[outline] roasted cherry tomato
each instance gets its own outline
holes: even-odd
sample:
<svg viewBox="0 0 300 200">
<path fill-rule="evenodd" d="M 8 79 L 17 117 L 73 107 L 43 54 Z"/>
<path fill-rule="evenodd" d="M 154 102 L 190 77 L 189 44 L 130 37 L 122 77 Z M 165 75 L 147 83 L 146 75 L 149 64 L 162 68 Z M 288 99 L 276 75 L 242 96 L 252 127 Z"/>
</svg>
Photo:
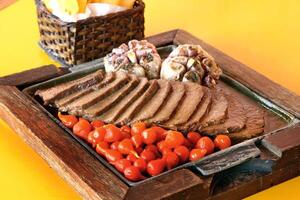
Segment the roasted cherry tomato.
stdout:
<svg viewBox="0 0 300 200">
<path fill-rule="evenodd" d="M 88 134 L 91 132 L 92 128 L 92 127 L 88 121 L 84 119 L 80 118 L 78 122 L 74 125 L 73 130 L 74 134 L 83 139 L 87 140 L 88 138 Z"/>
<path fill-rule="evenodd" d="M 110 148 L 114 150 L 118 150 L 118 146 L 120 142 L 118 141 L 114 142 L 110 145 Z"/>
<path fill-rule="evenodd" d="M 135 155 L 131 154 L 127 155 L 126 159 L 132 162 L 133 163 L 138 159 Z"/>
<path fill-rule="evenodd" d="M 164 140 L 161 141 L 157 143 L 158 150 L 162 153 L 163 150 L 166 149 L 171 149 L 167 142 Z"/>
<path fill-rule="evenodd" d="M 147 167 L 147 163 L 144 159 L 140 158 L 136 160 L 133 165 L 138 168 L 139 168 L 140 171 L 143 172 L 145 171 Z"/>
<path fill-rule="evenodd" d="M 145 149 L 145 150 L 149 150 L 153 152 L 156 156 L 157 157 L 159 157 L 160 156 L 159 151 L 157 146 L 152 144 L 150 144 L 146 146 Z"/>
<path fill-rule="evenodd" d="M 119 159 L 121 160 L 117 160 L 114 164 L 115 168 L 120 172 L 124 173 L 125 168 L 132 166 L 132 164 L 129 160 L 125 159 Z"/>
<path fill-rule="evenodd" d="M 108 162 L 113 163 L 114 163 L 118 160 L 122 159 L 123 157 L 122 155 L 119 151 L 115 150 L 109 149 L 105 151 L 105 156 L 108 161 Z"/>
<path fill-rule="evenodd" d="M 58 116 L 58 117 L 65 126 L 72 129 L 74 125 L 78 122 L 78 119 L 73 115 L 62 115 L 59 111 Z"/>
<path fill-rule="evenodd" d="M 102 127 L 98 127 L 100 128 L 95 128 L 95 130 L 91 131 L 88 136 L 88 141 L 91 145 L 92 144 L 93 147 L 95 147 L 97 143 L 101 142 L 99 141 L 104 141 L 104 136 L 105 138 L 106 130 Z"/>
<path fill-rule="evenodd" d="M 192 161 L 196 161 L 202 158 L 206 155 L 207 151 L 206 149 L 192 149 L 190 153 L 189 160 Z"/>
<path fill-rule="evenodd" d="M 137 147 L 139 148 L 135 148 L 135 150 L 139 155 L 144 149 L 142 147 Z"/>
<path fill-rule="evenodd" d="M 148 150 L 144 150 L 140 155 L 140 157 L 144 159 L 144 160 L 148 162 L 152 160 L 156 159 L 156 156 L 152 151 Z"/>
<path fill-rule="evenodd" d="M 164 129 L 158 126 L 152 126 L 154 127 L 150 127 L 157 133 L 157 141 L 165 140 L 167 133 L 168 132 Z"/>
<path fill-rule="evenodd" d="M 131 134 L 123 131 L 121 131 L 122 138 L 124 139 L 128 138 L 126 139 L 129 139 L 131 138 Z"/>
<path fill-rule="evenodd" d="M 106 150 L 110 149 L 109 148 L 109 144 L 106 142 L 103 141 L 99 142 L 96 146 L 96 152 L 102 156 L 105 156 Z"/>
<path fill-rule="evenodd" d="M 143 139 L 141 135 L 142 134 L 136 134 L 132 136 L 131 139 L 132 142 L 136 148 L 140 147 L 143 143 Z"/>
<path fill-rule="evenodd" d="M 113 142 L 120 141 L 122 139 L 122 135 L 120 129 L 114 125 L 113 124 L 109 124 L 102 127 L 105 128 L 106 132 L 105 136 L 104 141 L 109 142 Z"/>
<path fill-rule="evenodd" d="M 168 131 L 167 135 L 165 140 L 168 145 L 172 148 L 174 148 L 183 144 L 185 139 L 182 133 L 175 131 Z"/>
<path fill-rule="evenodd" d="M 133 144 L 131 140 L 127 138 L 127 139 L 122 140 L 119 144 L 118 147 L 118 151 L 121 152 L 121 153 L 126 155 L 131 154 L 136 155 L 134 156 L 139 157 L 137 153 L 134 148 Z"/>
<path fill-rule="evenodd" d="M 196 144 L 201 137 L 201 135 L 199 133 L 195 132 L 189 132 L 187 135 L 187 137 L 188 141 L 192 143 L 194 146 Z"/>
<path fill-rule="evenodd" d="M 142 122 L 138 122 L 134 123 L 131 127 L 131 135 L 133 136 L 137 134 L 140 134 L 147 128 L 146 123 Z"/>
<path fill-rule="evenodd" d="M 184 162 L 188 161 L 190 152 L 188 148 L 185 146 L 179 146 L 174 149 L 174 154 L 175 152 L 178 156 L 180 160 L 180 163 L 184 163 Z"/>
<path fill-rule="evenodd" d="M 200 138 L 197 143 L 195 147 L 196 148 L 201 149 L 205 149 L 207 150 L 207 154 L 210 154 L 214 152 L 214 145 L 213 141 L 208 137 L 207 136 Z"/>
<path fill-rule="evenodd" d="M 141 135 L 143 139 L 143 143 L 148 144 L 152 144 L 156 142 L 157 138 L 157 134 L 155 130 L 151 128 L 147 128 L 149 129 L 145 129 L 142 133 Z"/>
<path fill-rule="evenodd" d="M 214 142 L 215 146 L 221 150 L 225 149 L 231 146 L 231 139 L 226 135 L 217 135 L 215 139 L 214 138 Z"/>
<path fill-rule="evenodd" d="M 185 137 L 184 142 L 185 143 L 181 144 L 189 149 L 193 148 L 194 146 L 194 144 L 193 144 L 186 138 Z"/>
<path fill-rule="evenodd" d="M 165 167 L 166 167 L 165 162 L 163 159 L 156 159 L 158 160 L 153 160 L 148 163 L 147 166 L 147 171 L 149 175 L 154 176 L 158 175 L 164 171 Z"/>
<path fill-rule="evenodd" d="M 98 128 L 99 128 L 105 125 L 105 123 L 103 121 L 99 120 L 95 120 L 91 122 L 91 124 L 95 129 Z"/>
<path fill-rule="evenodd" d="M 131 134 L 131 128 L 130 127 L 125 125 L 126 126 L 123 126 L 120 128 L 121 132 L 125 132 L 129 134 Z"/>
<path fill-rule="evenodd" d="M 133 181 L 137 181 L 145 179 L 145 178 L 141 173 L 138 167 L 132 166 L 128 166 L 130 167 L 125 168 L 124 173 L 124 175 L 128 180 Z"/>
<path fill-rule="evenodd" d="M 179 159 L 179 158 L 176 153 L 172 152 L 168 152 L 164 154 L 163 157 L 163 158 L 165 161 L 167 169 L 169 170 L 177 166 L 178 165 L 180 160 Z"/>
</svg>

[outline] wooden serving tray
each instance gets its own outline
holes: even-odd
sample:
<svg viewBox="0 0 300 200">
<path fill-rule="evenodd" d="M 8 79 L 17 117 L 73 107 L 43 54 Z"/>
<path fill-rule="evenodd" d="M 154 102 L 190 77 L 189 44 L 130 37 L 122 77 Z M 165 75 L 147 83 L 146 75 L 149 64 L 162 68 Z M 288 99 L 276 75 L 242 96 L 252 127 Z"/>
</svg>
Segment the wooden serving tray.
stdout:
<svg viewBox="0 0 300 200">
<path fill-rule="evenodd" d="M 137 185 L 131 187 L 126 184 L 88 152 L 65 131 L 60 127 L 41 109 L 40 105 L 26 96 L 21 90 L 25 87 L 51 79 L 69 73 L 68 69 L 46 66 L 5 77 L 0 78 L 0 117 L 38 153 L 48 162 L 50 166 L 82 195 L 86 199 L 191 199 L 240 199 L 287 180 L 300 174 L 300 125 L 299 121 L 300 115 L 300 97 L 282 87 L 211 46 L 182 30 L 175 30 L 146 38 L 158 47 L 173 44 L 177 45 L 186 43 L 199 44 L 214 57 L 225 73 L 251 90 L 288 112 L 295 118 L 294 123 L 265 136 L 256 145 L 261 151 L 260 157 L 254 158 L 247 162 L 217 174 L 209 176 L 203 176 L 193 169 L 179 169 Z"/>
</svg>

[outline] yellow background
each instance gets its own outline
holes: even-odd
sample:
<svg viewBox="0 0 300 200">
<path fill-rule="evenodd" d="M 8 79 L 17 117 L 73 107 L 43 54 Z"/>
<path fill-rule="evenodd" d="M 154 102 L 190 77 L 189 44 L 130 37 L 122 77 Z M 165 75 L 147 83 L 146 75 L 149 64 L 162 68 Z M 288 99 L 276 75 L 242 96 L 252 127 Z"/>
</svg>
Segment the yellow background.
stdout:
<svg viewBox="0 0 300 200">
<path fill-rule="evenodd" d="M 173 0 L 146 0 L 146 34 L 149 35 L 176 28 L 184 29 L 199 37 L 240 61 L 246 64 L 280 84 L 300 95 L 300 61 L 299 56 L 300 38 L 300 2 L 295 0 Z M 78 194 L 50 169 L 48 165 L 32 150 L 0 120 L 0 199 L 79 199 Z M 20 0 L 15 4 L 1 11 L 0 12 L 0 76 L 6 75 L 54 62 L 49 59 L 37 46 L 38 34 L 35 11 L 33 0 Z M 286 199 L 293 200 L 299 199 L 300 193 L 300 177 L 294 179 L 248 198 L 252 200 L 261 199 L 267 200 Z"/>
</svg>

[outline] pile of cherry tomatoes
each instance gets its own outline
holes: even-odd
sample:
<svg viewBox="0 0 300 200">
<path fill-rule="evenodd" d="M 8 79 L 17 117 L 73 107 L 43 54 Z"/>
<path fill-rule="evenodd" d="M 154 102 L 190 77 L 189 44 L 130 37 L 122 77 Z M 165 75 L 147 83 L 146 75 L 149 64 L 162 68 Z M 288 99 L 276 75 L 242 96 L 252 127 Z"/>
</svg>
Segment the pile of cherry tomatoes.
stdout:
<svg viewBox="0 0 300 200">
<path fill-rule="evenodd" d="M 155 176 L 165 171 L 190 161 L 196 161 L 212 153 L 217 149 L 221 150 L 231 146 L 231 139 L 226 135 L 218 135 L 212 140 L 206 136 L 202 136 L 196 132 L 190 132 L 185 136 L 180 132 L 170 130 L 166 130 L 158 126 L 147 127 L 147 124 L 143 122 L 138 122 L 130 126 L 123 126 L 119 128 L 112 124 L 105 124 L 99 120 L 90 122 L 82 118 L 78 118 L 72 115 L 63 115 L 59 112 L 58 117 L 64 125 L 73 130 L 73 133 L 86 141 L 95 148 L 96 152 L 102 156 L 130 181 L 138 181 L 150 176 Z"/>
</svg>

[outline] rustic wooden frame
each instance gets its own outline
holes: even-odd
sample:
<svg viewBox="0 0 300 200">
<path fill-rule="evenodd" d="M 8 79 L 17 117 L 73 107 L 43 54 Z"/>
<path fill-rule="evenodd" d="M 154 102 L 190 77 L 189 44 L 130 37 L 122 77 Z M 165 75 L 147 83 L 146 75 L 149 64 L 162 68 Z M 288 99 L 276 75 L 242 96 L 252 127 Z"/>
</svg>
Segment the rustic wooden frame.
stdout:
<svg viewBox="0 0 300 200">
<path fill-rule="evenodd" d="M 296 176 L 300 175 L 300 124 L 277 132 L 264 138 L 263 144 L 273 149 L 276 155 L 263 152 L 262 159 L 271 159 L 275 162 L 272 173 L 262 176 L 256 177 L 251 180 L 212 196 L 210 188 L 213 177 L 202 177 L 198 176 L 188 169 L 182 169 L 134 187 L 129 187 L 119 179 L 108 169 L 99 162 L 78 143 L 46 115 L 37 104 L 26 97 L 20 90 L 26 86 L 68 73 L 68 70 L 59 69 L 51 65 L 0 78 L 0 117 L 29 145 L 47 161 L 49 165 L 86 199 L 193 199 L 239 199 L 250 195 Z M 227 74 L 288 111 L 298 118 L 300 117 L 300 97 L 239 62 L 199 39 L 182 30 L 174 30 L 146 38 L 157 46 L 163 46 L 169 44 L 179 44 L 188 43 L 199 44 L 215 57 L 217 62 Z"/>
</svg>

